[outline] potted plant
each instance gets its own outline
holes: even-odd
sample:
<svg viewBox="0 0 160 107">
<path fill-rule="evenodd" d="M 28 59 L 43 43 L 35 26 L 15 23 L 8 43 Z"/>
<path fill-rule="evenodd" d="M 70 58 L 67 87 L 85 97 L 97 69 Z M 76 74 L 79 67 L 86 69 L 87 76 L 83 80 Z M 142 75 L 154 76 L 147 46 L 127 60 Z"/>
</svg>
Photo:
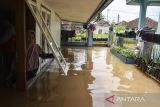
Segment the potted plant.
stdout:
<svg viewBox="0 0 160 107">
<path fill-rule="evenodd" d="M 133 51 L 123 48 L 119 46 L 112 46 L 111 51 L 114 55 L 118 57 L 119 59 L 128 64 L 133 64 L 134 63 L 135 53 Z"/>
<path fill-rule="evenodd" d="M 143 58 L 142 57 L 138 57 L 135 59 L 135 63 L 137 67 L 140 67 L 140 65 L 142 62 Z"/>
</svg>

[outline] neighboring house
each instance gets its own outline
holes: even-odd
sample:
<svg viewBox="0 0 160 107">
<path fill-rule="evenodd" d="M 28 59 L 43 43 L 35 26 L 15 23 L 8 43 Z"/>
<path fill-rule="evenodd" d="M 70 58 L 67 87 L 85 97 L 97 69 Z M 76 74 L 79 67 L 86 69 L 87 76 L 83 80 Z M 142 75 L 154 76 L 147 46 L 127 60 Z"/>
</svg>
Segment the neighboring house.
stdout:
<svg viewBox="0 0 160 107">
<path fill-rule="evenodd" d="M 104 20 L 100 21 L 95 24 L 96 28 L 96 30 L 92 33 L 97 34 L 105 34 L 109 32 L 109 28 L 110 26 L 108 22 L 106 21 L 102 21 Z"/>
<path fill-rule="evenodd" d="M 123 21 L 122 20 L 121 24 L 126 26 L 126 28 L 131 28 L 129 29 L 135 28 L 133 29 L 138 29 L 138 25 L 139 19 L 138 17 L 137 19 L 135 19 L 129 22 Z M 149 27 L 154 29 L 157 30 L 158 22 L 148 17 L 146 19 L 146 27 Z"/>
<path fill-rule="evenodd" d="M 83 29 L 83 24 L 82 23 L 78 23 L 70 22 L 62 21 L 61 29 L 64 30 L 78 30 Z"/>
</svg>

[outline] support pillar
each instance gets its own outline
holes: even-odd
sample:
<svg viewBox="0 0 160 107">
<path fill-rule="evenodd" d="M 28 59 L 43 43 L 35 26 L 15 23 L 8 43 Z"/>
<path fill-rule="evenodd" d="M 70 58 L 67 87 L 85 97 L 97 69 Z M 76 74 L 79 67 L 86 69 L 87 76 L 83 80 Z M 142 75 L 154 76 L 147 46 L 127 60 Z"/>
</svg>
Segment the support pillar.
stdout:
<svg viewBox="0 0 160 107">
<path fill-rule="evenodd" d="M 140 6 L 140 11 L 139 18 L 139 22 L 138 29 L 141 29 L 145 27 L 146 25 L 146 18 L 147 6 L 147 2 L 146 4 L 145 0 L 142 0 Z M 149 55 L 148 54 L 151 55 L 152 53 L 153 52 L 149 50 L 153 48 L 153 44 L 152 44 L 148 42 L 144 42 L 144 43 L 143 47 L 144 45 L 143 50 L 144 55 L 143 56 Z M 147 52 L 147 54 L 145 53 Z"/>
<path fill-rule="evenodd" d="M 158 25 L 157 29 L 156 34 L 160 34 L 160 12 L 159 14 L 159 18 Z M 157 45 L 154 45 L 155 48 L 158 52 L 160 50 L 160 46 L 156 44 Z M 156 56 L 157 59 L 159 56 Z"/>
<path fill-rule="evenodd" d="M 88 33 L 87 46 L 91 47 L 93 43 L 92 44 L 93 40 L 93 31 L 90 29 L 88 29 Z"/>
<path fill-rule="evenodd" d="M 139 22 L 138 29 L 140 29 L 144 27 L 145 27 L 146 21 L 146 15 L 147 7 L 147 3 L 143 0 L 142 1 L 140 5 L 140 9 L 139 18 Z"/>
<path fill-rule="evenodd" d="M 26 57 L 25 59 L 26 55 L 26 51 L 25 53 L 26 47 L 25 32 L 25 0 L 16 0 L 16 83 L 17 89 L 21 91 L 25 91 L 26 89 Z"/>
<path fill-rule="evenodd" d="M 155 33 L 160 34 L 160 12 L 159 14 L 159 19 L 158 23 L 157 32 Z"/>
</svg>

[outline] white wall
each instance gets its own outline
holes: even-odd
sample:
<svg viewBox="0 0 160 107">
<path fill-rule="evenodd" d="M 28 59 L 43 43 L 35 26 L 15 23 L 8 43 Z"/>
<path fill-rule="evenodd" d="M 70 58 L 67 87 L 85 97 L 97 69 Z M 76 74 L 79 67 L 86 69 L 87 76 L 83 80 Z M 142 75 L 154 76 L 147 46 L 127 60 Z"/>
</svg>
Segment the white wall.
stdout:
<svg viewBox="0 0 160 107">
<path fill-rule="evenodd" d="M 55 14 L 54 9 L 53 9 L 46 4 L 47 3 L 42 2 L 42 0 L 37 0 L 38 2 L 38 8 L 40 12 L 41 10 L 41 4 L 42 4 L 48 8 L 50 11 L 51 9 L 51 33 L 56 42 L 59 47 L 60 47 L 61 41 L 61 21 L 59 17 Z M 40 44 L 41 38 L 41 33 L 40 29 L 38 25 L 36 25 L 36 43 L 39 44 Z"/>
<path fill-rule="evenodd" d="M 109 27 L 97 26 L 96 25 L 96 30 L 92 33 L 97 34 L 98 34 L 99 29 L 102 29 L 102 34 L 108 33 L 109 31 Z"/>
<path fill-rule="evenodd" d="M 59 17 L 57 16 L 56 15 L 52 9 L 51 18 L 51 32 L 53 36 L 53 37 L 60 48 L 61 40 L 61 21 Z"/>
</svg>

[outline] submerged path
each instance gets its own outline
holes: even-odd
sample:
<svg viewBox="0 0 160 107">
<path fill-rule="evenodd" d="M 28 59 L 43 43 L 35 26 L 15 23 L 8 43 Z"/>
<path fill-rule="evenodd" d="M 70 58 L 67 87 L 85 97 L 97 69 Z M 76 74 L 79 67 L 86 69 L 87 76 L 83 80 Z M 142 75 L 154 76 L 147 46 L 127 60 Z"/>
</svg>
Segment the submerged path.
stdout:
<svg viewBox="0 0 160 107">
<path fill-rule="evenodd" d="M 0 96 L 4 95 L 6 97 L 0 97 L 0 106 L 3 107 L 159 107 L 158 101 L 150 106 L 147 103 L 139 105 L 133 106 L 126 103 L 117 103 L 120 105 L 109 104 L 105 104 L 105 97 L 120 94 L 130 94 L 137 95 L 146 93 L 146 95 L 151 92 L 153 96 L 149 99 L 155 98 L 154 94 L 160 94 L 160 88 L 159 84 L 145 75 L 140 71 L 133 65 L 124 64 L 117 58 L 111 54 L 109 48 L 101 47 L 85 48 L 69 47 L 63 49 L 63 53 L 69 64 L 70 68 L 69 73 L 68 71 L 68 76 L 60 75 L 54 69 L 50 69 L 50 70 L 44 73 L 44 75 L 39 78 L 31 89 L 25 94 L 5 90 Z"/>
</svg>

